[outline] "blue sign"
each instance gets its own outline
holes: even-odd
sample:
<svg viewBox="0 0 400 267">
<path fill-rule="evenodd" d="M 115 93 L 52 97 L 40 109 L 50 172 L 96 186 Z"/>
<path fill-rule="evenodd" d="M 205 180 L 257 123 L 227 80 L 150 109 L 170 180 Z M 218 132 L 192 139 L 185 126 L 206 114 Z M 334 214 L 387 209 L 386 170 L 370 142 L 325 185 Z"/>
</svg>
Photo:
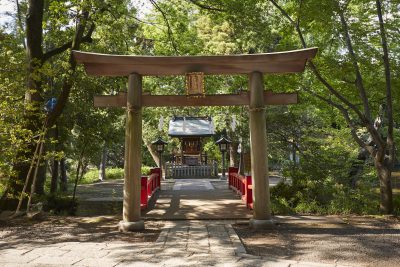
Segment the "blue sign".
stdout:
<svg viewBox="0 0 400 267">
<path fill-rule="evenodd" d="M 57 102 L 57 99 L 53 97 L 54 98 L 49 99 L 46 103 L 45 105 L 45 109 L 48 113 L 49 112 L 53 111 Z"/>
</svg>

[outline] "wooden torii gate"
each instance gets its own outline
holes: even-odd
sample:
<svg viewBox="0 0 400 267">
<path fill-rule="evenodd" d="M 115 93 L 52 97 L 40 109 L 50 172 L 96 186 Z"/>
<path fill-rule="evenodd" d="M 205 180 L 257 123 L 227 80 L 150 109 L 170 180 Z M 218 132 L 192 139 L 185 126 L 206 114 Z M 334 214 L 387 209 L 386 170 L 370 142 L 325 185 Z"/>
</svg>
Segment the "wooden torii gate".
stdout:
<svg viewBox="0 0 400 267">
<path fill-rule="evenodd" d="M 218 106 L 249 105 L 250 122 L 251 166 L 253 193 L 253 217 L 250 221 L 251 226 L 255 228 L 266 228 L 272 223 L 271 216 L 270 199 L 268 173 L 266 123 L 265 116 L 265 105 L 292 104 L 297 103 L 297 94 L 286 94 L 264 91 L 263 73 L 295 73 L 304 71 L 307 60 L 312 59 L 317 54 L 317 47 L 299 50 L 271 53 L 240 55 L 205 56 L 142 56 L 112 55 L 73 51 L 74 57 L 78 63 L 83 63 L 87 74 L 98 76 L 128 76 L 128 92 L 114 96 L 97 96 L 94 100 L 95 106 L 102 107 L 126 107 L 125 161 L 124 176 L 123 219 L 119 225 L 120 231 L 132 231 L 144 229 L 144 223 L 141 219 L 140 199 L 141 183 L 141 153 L 142 131 L 142 107 L 181 106 Z M 206 95 L 194 98 L 186 96 L 168 95 L 151 95 L 142 93 L 142 76 L 186 75 L 195 72 L 199 72 L 205 75 L 228 74 L 247 74 L 249 78 L 249 90 L 238 94 L 218 95 Z"/>
</svg>

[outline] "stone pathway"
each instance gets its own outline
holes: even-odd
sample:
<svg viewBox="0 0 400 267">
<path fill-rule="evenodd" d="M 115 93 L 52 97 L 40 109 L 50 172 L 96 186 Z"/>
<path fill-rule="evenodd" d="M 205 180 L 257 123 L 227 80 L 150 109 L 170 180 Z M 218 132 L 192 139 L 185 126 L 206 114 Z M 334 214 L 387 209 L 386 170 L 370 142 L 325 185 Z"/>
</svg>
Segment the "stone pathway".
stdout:
<svg viewBox="0 0 400 267">
<path fill-rule="evenodd" d="M 300 262 L 274 258 L 248 255 L 239 238 L 231 226 L 236 221 L 199 221 L 189 220 L 187 221 L 171 221 L 166 223 L 156 242 L 150 243 L 106 242 L 64 242 L 42 245 L 33 242 L 16 247 L 8 246 L 4 241 L 0 241 L 0 266 L 4 267 L 11 266 L 89 266 L 97 267 L 104 266 L 137 266 L 141 267 L 152 266 L 180 267 L 207 266 L 226 266 L 239 267 L 252 266 L 307 267 L 314 267 L 318 266 L 325 267 L 343 266 L 344 265 L 313 263 L 309 262 Z"/>
<path fill-rule="evenodd" d="M 337 266 L 333 264 L 309 263 L 249 255 L 238 236 L 232 227 L 232 224 L 245 221 L 251 216 L 251 212 L 242 204 L 240 199 L 227 188 L 226 181 L 206 180 L 179 180 L 174 183 L 164 182 L 155 205 L 142 216 L 148 220 L 162 220 L 165 224 L 156 242 L 152 243 L 132 243 L 120 241 L 80 242 L 57 242 L 49 243 L 31 242 L 14 246 L 0 240 L 0 266 L 97 266 L 169 266 L 173 267 L 184 266 L 230 266 L 234 267 L 255 266 L 280 266 L 284 267 L 317 266 Z M 95 186 L 87 186 L 91 189 L 89 198 L 93 198 L 96 194 Z M 101 198 L 105 196 L 104 192 L 96 196 Z M 112 188 L 111 184 L 106 184 L 107 189 Z M 118 183 L 118 188 L 122 187 Z"/>
</svg>

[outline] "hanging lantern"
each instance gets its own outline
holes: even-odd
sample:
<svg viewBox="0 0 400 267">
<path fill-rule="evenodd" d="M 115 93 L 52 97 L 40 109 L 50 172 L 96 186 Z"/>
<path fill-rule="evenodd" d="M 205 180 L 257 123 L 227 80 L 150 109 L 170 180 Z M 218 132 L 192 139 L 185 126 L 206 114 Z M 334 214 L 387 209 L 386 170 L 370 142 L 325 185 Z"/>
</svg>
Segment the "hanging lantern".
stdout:
<svg viewBox="0 0 400 267">
<path fill-rule="evenodd" d="M 186 82 L 187 96 L 197 97 L 202 96 L 204 96 L 204 73 L 202 72 L 194 72 L 190 73 L 186 73 Z"/>
</svg>

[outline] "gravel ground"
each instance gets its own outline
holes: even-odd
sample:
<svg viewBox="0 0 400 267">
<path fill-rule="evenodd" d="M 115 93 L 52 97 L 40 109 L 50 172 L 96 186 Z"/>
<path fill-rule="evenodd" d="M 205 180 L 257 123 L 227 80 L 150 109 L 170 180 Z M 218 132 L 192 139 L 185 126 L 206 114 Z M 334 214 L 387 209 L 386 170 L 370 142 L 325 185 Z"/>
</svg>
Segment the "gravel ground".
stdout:
<svg viewBox="0 0 400 267">
<path fill-rule="evenodd" d="M 145 242 L 154 242 L 157 238 L 163 225 L 161 222 L 146 222 L 146 230 L 141 232 L 120 233 L 116 227 L 121 218 L 114 216 L 79 217 L 47 216 L 39 220 L 31 220 L 24 218 L 18 218 L 10 221 L 0 220 L 0 240 L 5 242 L 0 244 L 0 249 L 4 246 L 15 246 L 34 243 L 46 245 L 47 244 L 53 244 L 61 242 Z"/>
<path fill-rule="evenodd" d="M 337 224 L 319 224 L 279 223 L 273 229 L 267 230 L 257 231 L 249 229 L 248 225 L 235 225 L 234 228 L 250 254 L 264 256 L 301 261 L 332 263 L 357 266 L 400 266 L 400 218 L 382 219 L 377 219 L 361 217 L 342 218 L 345 223 Z"/>
</svg>

